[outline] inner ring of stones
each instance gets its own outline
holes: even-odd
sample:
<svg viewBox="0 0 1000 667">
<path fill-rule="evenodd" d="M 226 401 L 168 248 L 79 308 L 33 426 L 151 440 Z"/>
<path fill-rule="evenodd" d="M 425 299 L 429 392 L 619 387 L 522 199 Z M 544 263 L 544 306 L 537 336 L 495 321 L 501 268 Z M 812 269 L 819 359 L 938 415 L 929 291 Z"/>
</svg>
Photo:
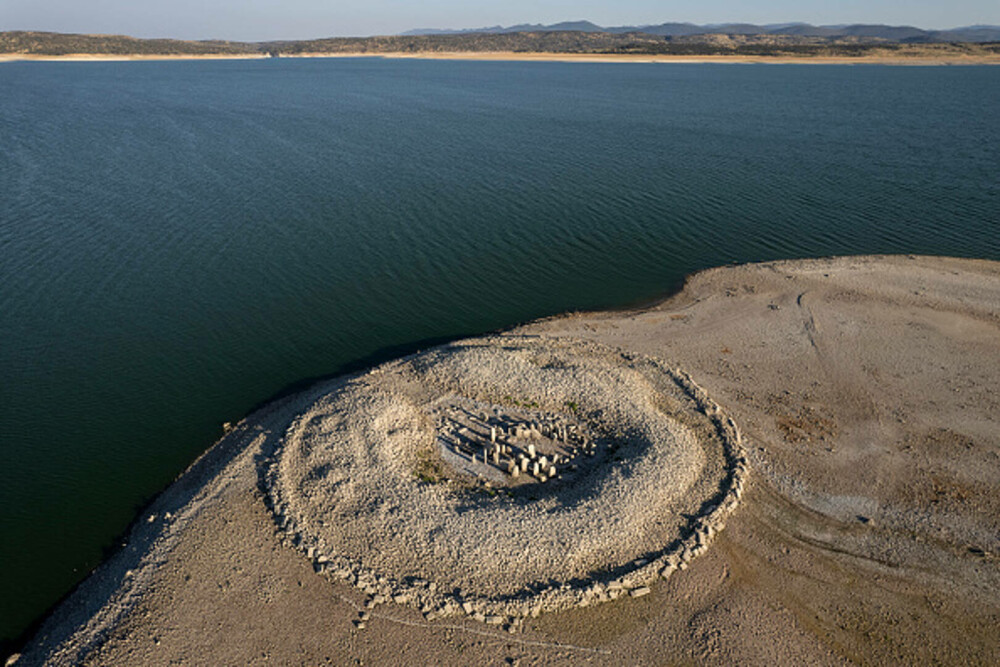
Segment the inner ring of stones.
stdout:
<svg viewBox="0 0 1000 667">
<path fill-rule="evenodd" d="M 735 505 L 744 468 L 735 427 L 687 376 L 656 359 L 628 354 L 589 342 L 504 336 L 458 342 L 385 365 L 364 375 L 336 381 L 289 427 L 266 472 L 267 496 L 288 541 L 312 559 L 317 572 L 347 581 L 379 599 L 417 605 L 430 615 L 465 613 L 511 618 L 613 598 L 672 571 L 707 543 L 701 537 L 721 527 L 721 516 Z"/>
</svg>

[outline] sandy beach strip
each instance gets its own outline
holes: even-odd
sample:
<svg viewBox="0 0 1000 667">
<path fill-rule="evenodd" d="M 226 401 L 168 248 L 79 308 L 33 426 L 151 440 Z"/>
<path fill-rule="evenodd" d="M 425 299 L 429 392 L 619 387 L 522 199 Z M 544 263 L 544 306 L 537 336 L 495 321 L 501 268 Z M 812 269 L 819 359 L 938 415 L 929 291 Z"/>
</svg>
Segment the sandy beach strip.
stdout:
<svg viewBox="0 0 1000 667">
<path fill-rule="evenodd" d="M 742 430 L 750 474 L 744 497 L 710 547 L 682 571 L 609 603 L 533 616 L 508 632 L 463 615 L 432 619 L 404 601 L 378 600 L 351 583 L 327 579 L 278 526 L 266 499 L 264 469 L 290 426 L 332 391 L 329 381 L 268 405 L 242 420 L 137 518 L 124 547 L 101 566 L 45 621 L 15 664 L 401 664 L 668 664 L 991 664 L 1000 652 L 1000 429 L 1000 262 L 917 256 L 893 256 L 784 261 L 707 270 L 690 277 L 681 293 L 642 310 L 575 314 L 548 318 L 499 334 L 556 345 L 566 341 L 591 343 L 683 368 Z"/>
<path fill-rule="evenodd" d="M 5 62 L 122 62 L 145 61 L 176 61 L 199 60 L 255 60 L 268 58 L 267 54 L 176 54 L 149 55 L 131 54 L 75 54 L 59 55 L 9 54 L 0 54 L 0 63 Z"/>
<path fill-rule="evenodd" d="M 739 55 L 691 56 L 624 54 L 575 54 L 507 52 L 358 52 L 282 54 L 279 58 L 373 58 L 400 59 L 578 63 L 754 64 L 853 65 L 941 66 L 964 65 L 1000 65 L 1000 54 L 992 56 L 964 56 L 958 55 L 920 56 L 869 55 L 858 57 L 791 56 L 745 56 Z M 55 56 L 27 54 L 0 54 L 0 62 L 102 62 L 271 59 L 265 54 L 128 55 L 102 54 L 72 54 Z"/>
</svg>

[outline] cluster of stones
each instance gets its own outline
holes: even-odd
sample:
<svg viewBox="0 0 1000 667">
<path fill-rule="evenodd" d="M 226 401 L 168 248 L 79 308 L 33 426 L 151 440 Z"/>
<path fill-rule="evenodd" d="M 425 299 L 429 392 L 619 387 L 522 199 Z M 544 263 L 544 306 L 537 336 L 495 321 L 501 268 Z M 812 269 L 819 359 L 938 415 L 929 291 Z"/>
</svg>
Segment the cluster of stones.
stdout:
<svg viewBox="0 0 1000 667">
<path fill-rule="evenodd" d="M 564 470 L 571 476 L 579 467 L 581 457 L 594 457 L 598 449 L 597 441 L 589 434 L 585 425 L 562 417 L 541 416 L 533 418 L 516 415 L 498 406 L 474 409 L 452 402 L 437 409 L 438 442 L 442 457 L 455 468 L 475 477 L 508 486 L 562 479 Z"/>
<path fill-rule="evenodd" d="M 651 592 L 649 585 L 658 578 L 668 579 L 677 570 L 685 570 L 693 559 L 706 551 L 713 538 L 724 528 L 726 518 L 737 506 L 742 496 L 748 469 L 741 435 L 736 425 L 713 399 L 683 371 L 678 369 L 669 372 L 672 378 L 712 422 L 723 445 L 726 462 L 726 477 L 719 492 L 690 523 L 685 533 L 658 553 L 629 562 L 625 573 L 610 580 L 593 580 L 582 583 L 551 585 L 509 598 L 489 598 L 443 590 L 434 582 L 418 578 L 397 579 L 377 572 L 343 555 L 328 556 L 322 540 L 307 536 L 285 511 L 280 497 L 270 498 L 277 523 L 284 532 L 283 543 L 299 550 L 312 562 L 314 571 L 328 578 L 344 581 L 367 594 L 366 608 L 355 621 L 357 628 L 364 628 L 373 607 L 391 602 L 418 608 L 429 621 L 451 616 L 464 615 L 489 625 L 501 626 L 511 633 L 517 632 L 525 619 L 537 617 L 541 613 L 588 606 L 625 597 L 641 597 Z M 480 412 L 478 422 L 488 429 L 487 436 L 486 459 L 500 467 L 498 451 L 509 461 L 522 461 L 521 455 L 540 463 L 538 448 L 531 456 L 532 441 L 552 437 L 581 451 L 593 453 L 593 441 L 587 439 L 584 425 L 541 421 L 529 422 L 503 421 L 497 413 L 495 422 Z M 508 478 L 515 479 L 512 468 Z"/>
</svg>

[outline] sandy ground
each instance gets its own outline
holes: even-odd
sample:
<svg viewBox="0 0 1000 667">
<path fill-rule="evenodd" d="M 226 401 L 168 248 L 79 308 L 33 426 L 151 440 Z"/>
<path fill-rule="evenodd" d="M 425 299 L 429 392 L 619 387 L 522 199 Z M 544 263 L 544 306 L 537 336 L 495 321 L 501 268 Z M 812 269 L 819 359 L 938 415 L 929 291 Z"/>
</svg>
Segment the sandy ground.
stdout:
<svg viewBox="0 0 1000 667">
<path fill-rule="evenodd" d="M 630 54 L 608 55 L 506 52 L 407 52 L 403 53 L 311 53 L 280 56 L 284 58 L 349 58 L 370 57 L 406 59 L 500 61 L 605 63 L 712 63 L 749 64 L 760 63 L 783 64 L 863 64 L 927 66 L 1000 64 L 1000 56 L 895 56 L 872 55 L 860 57 L 732 56 L 682 56 L 634 55 Z M 268 56 L 255 54 L 235 55 L 164 55 L 160 56 L 79 54 L 58 56 L 47 56 L 16 54 L 0 54 L 0 62 L 32 61 L 81 62 L 121 61 L 190 60 L 262 59 Z"/>
<path fill-rule="evenodd" d="M 977 64 L 1000 64 L 1000 55 L 993 57 L 968 57 L 958 56 L 936 57 L 897 57 L 877 55 L 858 57 L 734 56 L 688 56 L 623 54 L 609 55 L 506 52 L 449 52 L 428 53 L 395 53 L 375 54 L 367 53 L 345 54 L 320 54 L 296 56 L 301 57 L 374 57 L 446 60 L 510 61 L 549 62 L 616 63 L 676 63 L 701 64 L 705 63 L 736 64 L 770 63 L 775 64 L 837 64 L 934 65 Z"/>
<path fill-rule="evenodd" d="M 772 263 L 710 270 L 691 277 L 682 293 L 642 311 L 566 315 L 534 323 L 510 333 L 595 341 L 681 365 L 737 422 L 745 434 L 751 475 L 742 501 L 708 551 L 643 597 L 542 615 L 512 635 L 463 617 L 426 621 L 417 609 L 390 603 L 373 608 L 365 630 L 354 625 L 366 597 L 355 588 L 318 576 L 302 553 L 286 547 L 261 494 L 259 471 L 267 447 L 303 409 L 324 394 L 320 387 L 280 401 L 252 414 L 194 465 L 138 519 L 125 547 L 87 580 L 45 624 L 16 664 L 691 664 L 994 664 L 1000 652 L 1000 445 L 998 381 L 1000 377 L 1000 263 L 928 257 L 880 257 Z"/>
<path fill-rule="evenodd" d="M 0 63 L 5 62 L 31 61 L 44 62 L 115 62 L 148 61 L 208 60 L 233 60 L 264 59 L 269 57 L 263 54 L 215 55 L 211 54 L 195 55 L 124 55 L 102 54 L 75 54 L 59 56 L 34 55 L 29 54 L 0 54 Z"/>
</svg>

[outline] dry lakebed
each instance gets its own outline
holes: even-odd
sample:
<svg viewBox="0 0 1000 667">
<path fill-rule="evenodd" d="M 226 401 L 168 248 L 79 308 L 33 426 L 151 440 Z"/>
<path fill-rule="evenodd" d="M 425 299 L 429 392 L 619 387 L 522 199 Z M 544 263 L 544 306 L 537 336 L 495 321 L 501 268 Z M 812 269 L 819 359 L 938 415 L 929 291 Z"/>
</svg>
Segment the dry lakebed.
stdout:
<svg viewBox="0 0 1000 667">
<path fill-rule="evenodd" d="M 484 664 L 996 664 L 1000 646 L 1000 263 L 979 260 L 891 256 L 785 261 L 707 270 L 690 277 L 683 290 L 659 304 L 631 311 L 569 314 L 424 351 L 275 400 L 237 423 L 137 518 L 121 548 L 52 613 L 13 664 Z"/>
</svg>

